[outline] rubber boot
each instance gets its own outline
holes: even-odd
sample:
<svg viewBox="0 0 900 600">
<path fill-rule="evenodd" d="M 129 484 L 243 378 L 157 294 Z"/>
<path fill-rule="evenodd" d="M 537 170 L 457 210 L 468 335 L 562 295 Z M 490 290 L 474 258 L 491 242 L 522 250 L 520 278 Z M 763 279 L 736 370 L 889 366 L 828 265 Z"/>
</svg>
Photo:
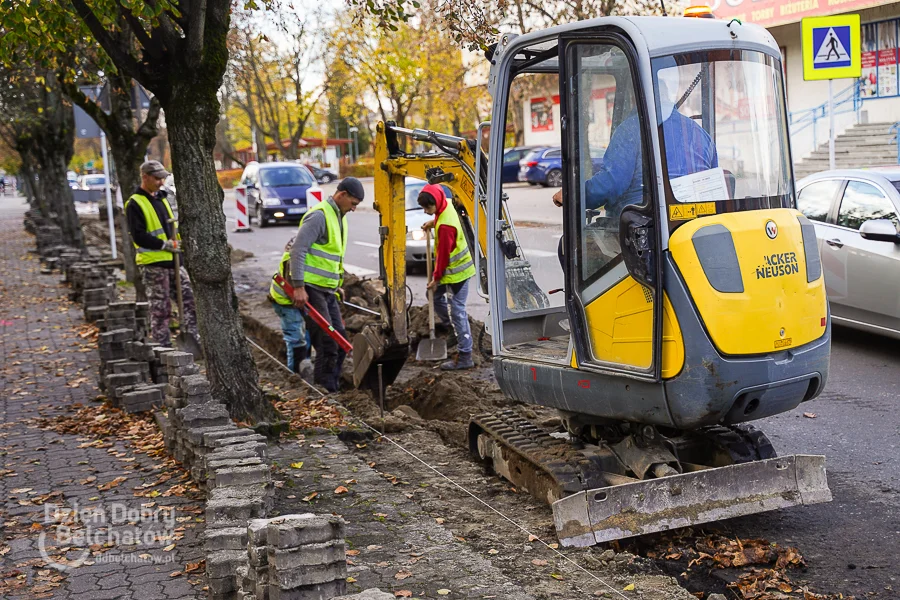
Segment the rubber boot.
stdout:
<svg viewBox="0 0 900 600">
<path fill-rule="evenodd" d="M 462 370 L 471 369 L 475 367 L 472 357 L 472 352 L 466 353 L 459 353 L 455 360 L 450 360 L 441 364 L 441 369 L 446 371 L 453 370 Z"/>
</svg>

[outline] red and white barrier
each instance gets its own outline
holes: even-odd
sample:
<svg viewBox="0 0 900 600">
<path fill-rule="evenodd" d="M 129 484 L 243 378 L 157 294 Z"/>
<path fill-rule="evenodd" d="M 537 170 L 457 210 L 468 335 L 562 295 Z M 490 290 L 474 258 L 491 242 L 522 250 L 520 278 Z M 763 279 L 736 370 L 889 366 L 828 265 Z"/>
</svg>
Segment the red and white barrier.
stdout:
<svg viewBox="0 0 900 600">
<path fill-rule="evenodd" d="M 250 231 L 248 207 L 246 185 L 240 185 L 235 187 L 236 213 L 236 225 L 235 232 L 243 232 Z"/>
<path fill-rule="evenodd" d="M 306 199 L 307 209 L 311 208 L 320 202 L 324 199 L 324 193 L 323 189 L 317 186 L 307 188 Z"/>
</svg>

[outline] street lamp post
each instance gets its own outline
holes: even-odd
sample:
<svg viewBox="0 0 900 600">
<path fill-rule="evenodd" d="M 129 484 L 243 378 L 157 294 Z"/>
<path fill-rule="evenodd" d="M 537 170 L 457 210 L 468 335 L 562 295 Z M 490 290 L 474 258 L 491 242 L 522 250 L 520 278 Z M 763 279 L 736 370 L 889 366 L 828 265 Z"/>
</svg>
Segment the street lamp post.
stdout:
<svg viewBox="0 0 900 600">
<path fill-rule="evenodd" d="M 353 143 L 353 150 L 352 155 L 354 164 L 359 160 L 358 151 L 358 127 L 353 126 L 348 128 L 348 132 L 352 135 Z"/>
</svg>

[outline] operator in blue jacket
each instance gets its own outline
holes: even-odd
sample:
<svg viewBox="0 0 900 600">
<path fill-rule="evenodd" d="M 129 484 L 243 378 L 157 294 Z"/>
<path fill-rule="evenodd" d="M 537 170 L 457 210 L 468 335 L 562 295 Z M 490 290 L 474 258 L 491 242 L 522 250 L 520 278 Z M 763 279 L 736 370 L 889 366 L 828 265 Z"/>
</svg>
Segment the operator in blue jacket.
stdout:
<svg viewBox="0 0 900 600">
<path fill-rule="evenodd" d="M 602 206 L 606 207 L 606 216 L 615 218 L 615 224 L 624 207 L 630 204 L 641 204 L 643 195 L 643 166 L 640 124 L 637 114 L 631 114 L 615 130 L 603 158 L 603 166 L 584 184 L 585 208 L 596 209 Z M 661 77 L 659 81 L 661 112 L 668 176 L 669 180 L 718 167 L 718 161 L 715 145 L 710 135 L 694 120 L 681 114 L 674 106 L 674 100 L 669 97 L 669 86 L 677 90 L 677 85 L 671 81 L 667 82 Z M 562 206 L 562 190 L 553 195 L 553 202 L 558 206 Z"/>
</svg>

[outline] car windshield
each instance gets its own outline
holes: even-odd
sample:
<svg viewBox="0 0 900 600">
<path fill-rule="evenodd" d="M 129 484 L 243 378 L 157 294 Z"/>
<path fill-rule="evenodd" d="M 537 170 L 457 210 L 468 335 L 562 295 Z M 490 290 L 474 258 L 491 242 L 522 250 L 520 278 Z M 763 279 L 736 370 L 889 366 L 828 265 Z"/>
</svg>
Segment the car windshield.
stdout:
<svg viewBox="0 0 900 600">
<path fill-rule="evenodd" d="M 407 211 L 414 210 L 421 210 L 421 206 L 419 205 L 417 200 L 419 194 L 427 183 L 417 180 L 411 183 L 406 183 L 405 190 L 405 205 Z M 453 195 L 449 188 L 442 185 L 445 195 L 448 200 L 452 199 Z"/>
<path fill-rule="evenodd" d="M 270 187 L 284 187 L 291 186 L 312 185 L 313 181 L 306 169 L 299 167 L 271 167 L 260 169 L 259 174 L 260 181 L 263 186 Z"/>
<path fill-rule="evenodd" d="M 895 189 L 899 192 L 900 192 L 900 180 L 892 180 L 891 183 Z"/>
<path fill-rule="evenodd" d="M 533 150 L 528 153 L 522 160 L 526 162 L 536 161 L 541 154 L 545 149 L 536 149 L 538 150 Z"/>
<path fill-rule="evenodd" d="M 781 66 L 775 58 L 760 52 L 732 50 L 716 50 L 656 58 L 652 62 L 656 83 L 656 105 L 660 123 L 663 163 L 666 174 L 665 186 L 671 230 L 696 215 L 793 206 L 793 199 Z"/>
<path fill-rule="evenodd" d="M 96 176 L 92 177 L 86 177 L 84 181 L 88 185 L 99 185 L 105 183 L 105 178 L 102 176 Z"/>
</svg>

